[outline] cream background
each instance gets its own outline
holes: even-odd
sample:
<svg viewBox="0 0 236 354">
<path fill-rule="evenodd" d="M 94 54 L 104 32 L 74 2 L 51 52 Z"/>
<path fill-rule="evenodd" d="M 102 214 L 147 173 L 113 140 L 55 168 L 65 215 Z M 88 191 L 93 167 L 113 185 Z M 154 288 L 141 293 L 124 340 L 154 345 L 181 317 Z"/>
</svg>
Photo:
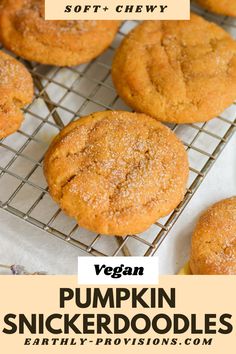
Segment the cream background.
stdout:
<svg viewBox="0 0 236 354">
<path fill-rule="evenodd" d="M 104 19 L 108 20 L 112 19 L 117 20 L 123 19 L 128 20 L 134 19 L 136 20 L 140 19 L 144 20 L 151 19 L 166 19 L 170 20 L 177 19 L 189 19 L 190 0 L 163 0 L 159 1 L 149 0 L 140 0 L 139 2 L 131 0 L 130 1 L 124 0 L 116 1 L 118 0 L 87 0 L 82 2 L 77 0 L 57 0 L 55 7 L 55 0 L 46 0 L 46 19 L 50 20 L 54 20 L 58 19 L 63 20 L 71 20 L 80 19 L 99 20 Z M 144 10 L 140 13 L 117 13 L 115 9 L 117 5 L 168 5 L 168 8 L 162 13 L 158 12 L 149 13 L 145 13 Z M 110 9 L 104 13 L 104 11 L 95 13 L 93 12 L 65 13 L 64 10 L 66 5 L 99 5 L 106 6 Z"/>
<path fill-rule="evenodd" d="M 50 276 L 32 277 L 28 276 L 22 277 L 1 277 L 0 310 L 1 315 L 9 313 L 22 313 L 29 315 L 32 313 L 43 313 L 49 315 L 55 313 L 109 313 L 109 314 L 122 312 L 130 317 L 140 312 L 153 316 L 158 313 L 165 313 L 170 315 L 174 313 L 182 313 L 188 315 L 196 313 L 198 316 L 198 326 L 202 327 L 203 321 L 203 315 L 206 313 L 215 313 L 219 315 L 226 313 L 232 314 L 234 319 L 236 314 L 235 301 L 236 277 L 213 277 L 169 276 L 161 278 L 159 286 L 163 287 L 167 290 L 171 287 L 176 287 L 176 309 L 170 309 L 167 305 L 162 309 L 132 309 L 128 300 L 122 310 L 107 309 L 94 309 L 90 308 L 82 311 L 75 306 L 72 299 L 63 310 L 59 308 L 59 290 L 60 286 L 74 288 L 77 286 L 76 277 L 55 276 Z M 192 335 L 189 332 L 178 336 L 172 335 L 171 330 L 169 334 L 163 336 L 166 337 L 178 337 L 182 345 L 170 346 L 98 346 L 90 345 L 82 347 L 76 346 L 33 346 L 22 346 L 25 337 L 30 337 L 30 334 L 22 335 L 7 335 L 0 333 L 1 350 L 5 353 L 15 353 L 19 354 L 34 353 L 46 353 L 50 354 L 61 353 L 104 353 L 120 353 L 122 349 L 129 353 L 143 353 L 144 349 L 150 353 L 184 353 L 191 354 L 208 353 L 221 354 L 225 349 L 228 354 L 235 354 L 235 331 L 228 335 Z M 185 346 L 182 341 L 187 338 L 214 338 L 214 345 L 210 346 Z M 121 335 L 104 335 L 109 338 L 126 337 L 131 338 L 140 336 L 132 333 Z M 141 335 L 141 337 L 152 338 L 161 337 L 150 331 L 146 335 Z M 39 336 L 35 335 L 33 337 L 47 337 L 47 333 Z M 50 334 L 50 338 L 59 337 Z M 61 338 L 69 336 L 60 335 Z M 86 335 L 81 335 L 81 337 L 89 337 Z M 91 335 L 92 340 L 96 335 Z M 76 337 L 73 333 L 70 337 Z M 104 336 L 99 334 L 99 338 Z"/>
</svg>

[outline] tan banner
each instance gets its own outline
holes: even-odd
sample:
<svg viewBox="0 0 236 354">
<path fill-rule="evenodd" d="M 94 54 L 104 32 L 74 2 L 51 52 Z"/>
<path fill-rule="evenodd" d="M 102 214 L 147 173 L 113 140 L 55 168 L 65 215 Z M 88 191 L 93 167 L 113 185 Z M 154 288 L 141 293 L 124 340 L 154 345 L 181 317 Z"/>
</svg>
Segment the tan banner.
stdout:
<svg viewBox="0 0 236 354">
<path fill-rule="evenodd" d="M 75 0 L 45 0 L 45 15 L 47 20 L 148 20 L 153 19 L 170 20 L 174 20 L 178 19 L 183 20 L 188 20 L 190 16 L 190 0 L 142 0 L 138 1 L 134 0 L 85 0 L 81 1 Z"/>
<path fill-rule="evenodd" d="M 149 353 L 209 353 L 220 354 L 224 351 L 228 354 L 235 353 L 236 338 L 235 334 L 236 328 L 235 318 L 236 314 L 235 300 L 236 286 L 236 277 L 224 276 L 171 276 L 161 277 L 158 287 L 134 286 L 125 287 L 121 285 L 113 287 L 98 286 L 86 287 L 79 287 L 76 276 L 1 276 L 0 309 L 0 344 L 2 353 L 15 353 L 19 354 L 32 353 L 46 353 L 50 354 L 61 353 L 120 353 L 123 349 L 128 353 L 141 353 L 145 350 Z"/>
</svg>

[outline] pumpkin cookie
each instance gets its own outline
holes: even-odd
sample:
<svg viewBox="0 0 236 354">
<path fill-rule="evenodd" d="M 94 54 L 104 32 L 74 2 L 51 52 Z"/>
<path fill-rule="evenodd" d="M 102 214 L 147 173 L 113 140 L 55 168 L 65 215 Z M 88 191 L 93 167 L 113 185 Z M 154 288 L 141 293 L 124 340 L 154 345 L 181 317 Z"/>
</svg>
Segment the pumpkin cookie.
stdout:
<svg viewBox="0 0 236 354">
<path fill-rule="evenodd" d="M 118 29 L 120 21 L 46 21 L 44 18 L 44 0 L 3 0 L 1 5 L 0 18 L 0 27 L 1 39 L 5 47 L 20 56 L 28 60 L 50 65 L 65 66 L 72 66 L 87 62 L 93 59 L 102 53 L 111 43 Z"/>
<path fill-rule="evenodd" d="M 197 3 L 206 9 L 212 12 L 223 15 L 229 16 L 236 17 L 236 1 L 234 0 L 217 0 L 219 1 L 213 0 L 195 0 L 196 2 Z"/>
<path fill-rule="evenodd" d="M 78 120 L 68 125 L 54 140 L 46 155 L 44 163 L 44 171 L 49 187 L 50 194 L 65 212 L 76 219 L 79 225 L 97 233 L 111 235 L 123 235 L 140 233 L 144 231 L 158 219 L 170 213 L 182 200 L 185 193 L 188 174 L 188 166 L 187 155 L 183 145 L 171 130 L 155 120 L 143 114 L 118 111 L 117 112 L 107 111 L 93 114 Z"/>
<path fill-rule="evenodd" d="M 190 267 L 193 274 L 205 275 L 236 275 L 236 197 L 235 197 L 218 202 L 208 209 L 201 217 L 194 232 L 192 240 L 192 247 L 190 263 Z"/>
<path fill-rule="evenodd" d="M 114 84 L 119 94 L 124 100 L 128 104 L 137 111 L 148 114 L 161 121 L 176 123 L 186 123 L 207 121 L 219 114 L 231 104 L 236 97 L 236 42 L 223 29 L 212 23 L 208 22 L 193 13 L 190 21 L 146 21 L 138 26 L 124 39 L 115 56 L 112 72 Z"/>
<path fill-rule="evenodd" d="M 33 97 L 33 84 L 31 76 L 25 67 L 19 62 L 15 59 L 1 51 L 0 52 L 0 139 L 1 139 L 15 132 L 19 127 L 23 119 L 23 114 L 21 110 L 24 105 L 28 104 L 32 101 Z"/>
</svg>

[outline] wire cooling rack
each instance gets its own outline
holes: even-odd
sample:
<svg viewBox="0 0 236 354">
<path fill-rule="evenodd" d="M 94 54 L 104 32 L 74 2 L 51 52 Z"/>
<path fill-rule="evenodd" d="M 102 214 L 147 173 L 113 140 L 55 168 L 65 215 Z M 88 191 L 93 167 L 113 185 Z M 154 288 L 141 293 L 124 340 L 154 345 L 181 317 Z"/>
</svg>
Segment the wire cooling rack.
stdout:
<svg viewBox="0 0 236 354">
<path fill-rule="evenodd" d="M 35 95 L 33 103 L 25 109 L 25 120 L 20 130 L 16 133 L 0 142 L 0 208 L 5 210 L 47 232 L 94 256 L 141 255 L 150 256 L 154 254 L 192 197 L 236 129 L 236 104 L 233 105 L 220 116 L 207 123 L 187 125 L 175 125 L 171 127 L 184 143 L 188 154 L 191 168 L 187 192 L 183 201 L 175 211 L 167 217 L 158 221 L 145 233 L 138 235 L 129 235 L 123 238 L 119 237 L 109 237 L 102 235 L 96 235 L 79 227 L 74 220 L 67 217 L 50 198 L 42 170 L 43 156 L 50 142 L 62 127 L 78 117 L 83 116 L 95 111 L 110 109 L 123 109 L 130 110 L 117 95 L 111 80 L 110 69 L 114 51 L 122 39 L 137 23 L 133 21 L 127 21 L 122 26 L 113 44 L 104 54 L 94 61 L 78 67 L 68 68 L 49 67 L 34 63 L 26 62 L 20 59 L 29 69 L 33 77 L 35 85 Z M 226 17 L 214 16 L 195 7 L 195 11 L 218 23 L 236 37 L 236 21 Z"/>
</svg>

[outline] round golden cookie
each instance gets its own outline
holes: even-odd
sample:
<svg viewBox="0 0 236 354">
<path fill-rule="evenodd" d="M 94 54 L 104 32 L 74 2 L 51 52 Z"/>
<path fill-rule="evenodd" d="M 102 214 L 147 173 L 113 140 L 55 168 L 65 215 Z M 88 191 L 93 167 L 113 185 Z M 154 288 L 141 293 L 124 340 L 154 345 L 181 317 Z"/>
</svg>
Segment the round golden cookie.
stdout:
<svg viewBox="0 0 236 354">
<path fill-rule="evenodd" d="M 1 5 L 0 16 L 0 26 L 1 40 L 4 46 L 16 54 L 28 60 L 50 65 L 65 66 L 73 66 L 88 62 L 102 53 L 111 43 L 118 29 L 120 21 L 46 21 L 44 18 L 44 0 L 3 0 Z"/>
<path fill-rule="evenodd" d="M 19 62 L 15 59 L 1 51 L 0 52 L 0 139 L 1 139 L 15 132 L 19 127 L 23 119 L 23 114 L 21 109 L 24 105 L 28 104 L 32 101 L 33 97 L 33 84 L 31 76 L 25 67 Z"/>
<path fill-rule="evenodd" d="M 190 262 L 190 267 L 193 274 L 198 275 L 236 275 L 236 197 L 235 197 L 218 202 L 208 209 L 201 217 L 194 232 L 192 240 L 192 246 Z"/>
<path fill-rule="evenodd" d="M 137 27 L 124 39 L 115 56 L 112 72 L 114 84 L 119 94 L 127 104 L 137 111 L 148 114 L 161 121 L 176 123 L 186 123 L 207 121 L 220 113 L 236 100 L 236 42 L 223 29 L 212 23 L 208 22 L 193 13 L 190 21 L 145 21 Z"/>
<path fill-rule="evenodd" d="M 195 0 L 196 2 L 197 3 L 206 9 L 212 12 L 223 15 L 229 16 L 236 17 L 236 1 L 234 0 Z"/>
<path fill-rule="evenodd" d="M 49 192 L 54 199 L 66 213 L 75 218 L 80 226 L 100 234 L 113 235 L 123 235 L 140 233 L 144 231 L 159 218 L 168 214 L 179 204 L 184 197 L 188 175 L 188 166 L 187 155 L 183 145 L 171 130 L 155 120 L 143 114 L 118 111 L 107 111 L 96 113 L 73 122 L 63 129 L 53 142 L 46 155 L 44 163 L 44 171 L 49 187 Z"/>
</svg>

